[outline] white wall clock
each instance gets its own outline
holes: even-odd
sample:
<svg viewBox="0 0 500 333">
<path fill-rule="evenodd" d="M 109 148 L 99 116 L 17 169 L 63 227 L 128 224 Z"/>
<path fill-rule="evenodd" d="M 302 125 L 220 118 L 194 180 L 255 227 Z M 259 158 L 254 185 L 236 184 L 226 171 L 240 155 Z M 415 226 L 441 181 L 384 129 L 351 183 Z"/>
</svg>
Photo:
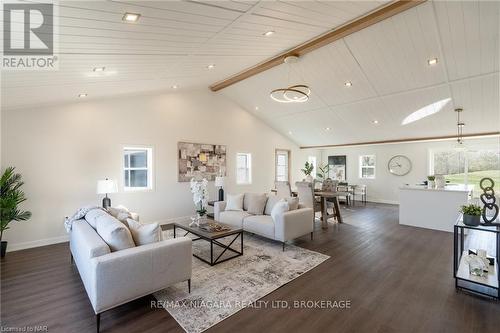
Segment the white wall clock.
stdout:
<svg viewBox="0 0 500 333">
<path fill-rule="evenodd" d="M 412 165 L 412 164 L 409 158 L 403 155 L 396 155 L 391 158 L 388 163 L 388 169 L 390 173 L 399 176 L 403 176 L 407 174 L 411 171 Z"/>
</svg>

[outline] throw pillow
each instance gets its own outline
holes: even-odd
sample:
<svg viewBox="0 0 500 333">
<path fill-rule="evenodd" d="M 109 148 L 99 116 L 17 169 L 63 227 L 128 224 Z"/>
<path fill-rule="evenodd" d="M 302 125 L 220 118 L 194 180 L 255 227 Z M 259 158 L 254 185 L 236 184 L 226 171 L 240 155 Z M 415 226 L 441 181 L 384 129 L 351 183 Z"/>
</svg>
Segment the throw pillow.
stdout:
<svg viewBox="0 0 500 333">
<path fill-rule="evenodd" d="M 158 223 L 142 224 L 132 219 L 128 219 L 127 222 L 134 241 L 137 246 L 158 242 L 160 241 L 160 235 L 161 231 L 160 227 Z"/>
<path fill-rule="evenodd" d="M 100 208 L 96 208 L 89 211 L 85 214 L 85 219 L 90 226 L 95 229 L 96 229 L 96 224 L 97 218 L 98 218 L 103 215 L 108 215 L 104 209 Z"/>
<path fill-rule="evenodd" d="M 227 202 L 225 210 L 228 211 L 243 211 L 243 201 L 244 195 L 242 194 L 238 194 L 234 195 L 228 194 L 227 198 Z"/>
<path fill-rule="evenodd" d="M 271 212 L 276 203 L 278 203 L 281 199 L 280 197 L 271 194 L 268 198 L 265 209 L 265 215 L 271 215 Z"/>
<path fill-rule="evenodd" d="M 96 230 L 99 235 L 108 245 L 112 251 L 117 251 L 133 247 L 135 246 L 132 236 L 128 228 L 122 223 L 115 218 L 108 214 L 103 214 L 96 219 Z"/>
<path fill-rule="evenodd" d="M 294 210 L 298 209 L 299 203 L 299 198 L 297 197 L 287 197 L 289 198 L 285 198 L 289 205 L 289 210 Z"/>
<path fill-rule="evenodd" d="M 139 220 L 138 218 L 138 214 L 130 212 L 127 208 L 122 206 L 117 206 L 119 207 L 109 207 L 107 208 L 107 212 L 121 222 L 128 226 L 127 219 L 133 219 L 137 221 Z"/>
<path fill-rule="evenodd" d="M 257 194 L 254 193 L 250 194 L 245 194 L 245 199 L 248 195 L 248 205 L 247 212 L 250 214 L 259 215 L 263 215 L 267 200 L 267 196 L 265 193 L 261 194 Z"/>
<path fill-rule="evenodd" d="M 283 215 L 286 211 L 289 211 L 289 205 L 287 201 L 283 199 L 280 200 L 280 201 L 275 204 L 271 212 L 271 216 L 273 220 L 273 221 L 277 221 L 279 217 Z"/>
</svg>

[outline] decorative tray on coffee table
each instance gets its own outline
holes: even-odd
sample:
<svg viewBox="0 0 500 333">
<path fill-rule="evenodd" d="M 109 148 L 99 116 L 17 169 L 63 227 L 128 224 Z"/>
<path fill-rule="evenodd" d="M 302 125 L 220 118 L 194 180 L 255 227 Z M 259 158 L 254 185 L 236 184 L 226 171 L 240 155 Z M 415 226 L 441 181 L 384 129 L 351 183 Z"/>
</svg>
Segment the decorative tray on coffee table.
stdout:
<svg viewBox="0 0 500 333">
<path fill-rule="evenodd" d="M 209 221 L 211 222 L 203 223 L 205 224 L 200 224 L 199 228 L 202 230 L 209 232 L 218 232 L 230 230 L 230 228 L 228 227 L 215 222 Z"/>
</svg>

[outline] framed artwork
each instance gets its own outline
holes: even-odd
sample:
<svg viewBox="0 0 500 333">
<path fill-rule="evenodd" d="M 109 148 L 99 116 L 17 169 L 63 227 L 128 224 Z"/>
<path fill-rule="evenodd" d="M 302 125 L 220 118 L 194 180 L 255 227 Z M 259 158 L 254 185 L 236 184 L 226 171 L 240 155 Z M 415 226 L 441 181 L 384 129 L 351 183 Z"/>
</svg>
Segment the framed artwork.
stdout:
<svg viewBox="0 0 500 333">
<path fill-rule="evenodd" d="M 198 143 L 178 142 L 178 182 L 189 182 L 194 177 L 198 177 L 205 178 L 209 181 L 214 181 L 216 176 L 226 176 L 226 146 L 224 145 L 202 144 Z"/>
<path fill-rule="evenodd" d="M 328 156 L 328 163 L 330 167 L 329 172 L 329 177 L 333 180 L 344 182 L 346 181 L 346 155 L 336 155 L 332 156 Z"/>
</svg>

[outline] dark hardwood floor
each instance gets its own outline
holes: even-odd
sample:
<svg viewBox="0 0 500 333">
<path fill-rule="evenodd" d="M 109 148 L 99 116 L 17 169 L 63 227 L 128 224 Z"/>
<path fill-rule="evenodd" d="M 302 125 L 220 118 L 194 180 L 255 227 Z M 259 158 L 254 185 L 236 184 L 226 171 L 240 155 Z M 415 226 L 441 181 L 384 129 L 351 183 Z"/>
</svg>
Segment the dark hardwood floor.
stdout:
<svg viewBox="0 0 500 333">
<path fill-rule="evenodd" d="M 455 291 L 452 275 L 452 234 L 398 225 L 398 206 L 376 204 L 359 205 L 342 209 L 345 224 L 331 226 L 325 231 L 317 223 L 313 242 L 307 236 L 295 241 L 296 245 L 327 254 L 332 257 L 311 271 L 266 296 L 264 300 L 279 300 L 291 302 L 298 300 L 351 300 L 351 309 L 245 309 L 208 330 L 210 332 L 482 332 L 500 332 L 500 303 Z M 68 243 L 49 246 L 9 253 L 1 263 L 1 323 L 3 327 L 47 326 L 49 332 L 95 332 L 94 315 L 76 268 L 69 265 Z M 166 310 L 150 308 L 150 301 L 154 299 L 149 296 L 103 313 L 101 319 L 101 332 L 184 332 Z"/>
</svg>

